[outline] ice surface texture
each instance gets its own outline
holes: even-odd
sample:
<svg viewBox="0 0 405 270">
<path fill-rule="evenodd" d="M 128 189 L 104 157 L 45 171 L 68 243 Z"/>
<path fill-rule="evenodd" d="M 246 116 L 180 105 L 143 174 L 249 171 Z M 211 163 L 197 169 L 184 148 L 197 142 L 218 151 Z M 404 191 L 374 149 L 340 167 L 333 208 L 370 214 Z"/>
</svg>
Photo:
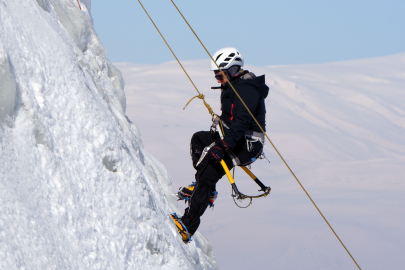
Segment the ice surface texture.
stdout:
<svg viewBox="0 0 405 270">
<path fill-rule="evenodd" d="M 0 44 L 0 120 L 5 123 L 7 118 L 13 113 L 15 105 L 16 97 L 16 85 L 14 76 L 10 69 L 10 66 L 8 58 L 4 51 L 1 42 Z"/>
<path fill-rule="evenodd" d="M 120 71 L 105 57 L 105 51 L 94 30 L 90 12 L 91 0 L 83 1 L 80 11 L 76 0 L 1 0 L 0 5 L 0 217 L 0 269 L 217 269 L 210 245 L 201 234 L 196 234 L 193 242 L 185 247 L 168 215 L 176 209 L 176 203 L 172 195 L 170 179 L 164 167 L 144 150 L 138 128 L 125 115 L 125 105 L 124 83 Z"/>
</svg>

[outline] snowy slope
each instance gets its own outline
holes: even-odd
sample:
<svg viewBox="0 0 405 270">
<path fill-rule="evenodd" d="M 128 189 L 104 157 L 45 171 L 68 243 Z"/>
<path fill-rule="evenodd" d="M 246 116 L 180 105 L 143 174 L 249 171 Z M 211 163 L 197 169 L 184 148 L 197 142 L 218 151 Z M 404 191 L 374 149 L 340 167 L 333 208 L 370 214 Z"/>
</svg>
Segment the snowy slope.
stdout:
<svg viewBox="0 0 405 270">
<path fill-rule="evenodd" d="M 90 12 L 91 0 L 81 1 L 81 11 L 76 0 L 0 0 L 0 269 L 217 269 L 210 243 L 201 234 L 196 234 L 192 243 L 186 246 L 182 242 L 168 214 L 176 210 L 175 200 L 172 195 L 170 178 L 164 167 L 144 149 L 138 128 L 125 116 L 126 100 L 121 72 L 112 65 L 105 55 L 105 51 L 94 30 Z"/>
<path fill-rule="evenodd" d="M 405 238 L 402 231 L 405 226 L 405 180 L 405 53 L 396 55 L 367 59 L 313 65 L 257 67 L 249 65 L 245 67 L 257 74 L 265 74 L 270 90 L 266 103 L 267 109 L 267 128 L 269 136 L 359 264 L 364 269 L 400 269 L 404 267 Z M 271 162 L 259 161 L 253 165 L 253 171 L 265 183 L 273 187 L 270 197 L 254 200 L 252 206 L 243 210 L 235 207 L 230 196 L 230 186 L 225 177 L 218 184 L 219 197 L 213 211 L 207 210 L 203 217 L 200 229 L 212 243 L 220 269 L 357 269 L 355 265 L 268 142 L 265 151 Z M 175 61 L 158 65 L 144 65 L 125 63 L 116 63 L 126 80 L 127 114 L 140 128 L 146 148 L 165 165 L 173 180 L 173 192 L 179 186 L 188 184 L 193 180 L 194 174 L 189 155 L 189 141 L 194 131 L 210 129 L 210 117 L 201 101 L 196 99 L 183 112 L 182 107 L 197 93 Z M 187 71 L 214 110 L 219 113 L 219 92 L 209 88 L 217 85 L 207 60 L 182 62 Z M 236 183 L 241 191 L 254 194 L 258 189 L 240 170 L 236 170 Z"/>
</svg>

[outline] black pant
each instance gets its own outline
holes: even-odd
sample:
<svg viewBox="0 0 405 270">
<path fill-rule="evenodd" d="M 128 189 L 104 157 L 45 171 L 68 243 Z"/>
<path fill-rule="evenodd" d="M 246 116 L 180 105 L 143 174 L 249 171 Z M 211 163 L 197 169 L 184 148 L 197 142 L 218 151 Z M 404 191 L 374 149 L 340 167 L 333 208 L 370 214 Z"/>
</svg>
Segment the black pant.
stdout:
<svg viewBox="0 0 405 270">
<path fill-rule="evenodd" d="M 185 212 L 182 218 L 182 221 L 187 228 L 189 233 L 193 235 L 199 226 L 200 222 L 200 218 L 203 214 L 208 206 L 209 200 L 211 193 L 215 188 L 216 183 L 226 174 L 220 163 L 216 164 L 206 155 L 203 161 L 196 167 L 204 148 L 213 142 L 221 140 L 217 136 L 213 135 L 208 131 L 201 131 L 194 134 L 191 140 L 190 147 L 190 152 L 192 159 L 194 168 L 197 170 L 195 177 L 196 183 L 193 194 L 190 199 L 189 207 L 185 209 Z M 254 142 L 251 151 L 248 151 L 247 145 L 245 137 L 238 141 L 236 147 L 232 151 L 238 158 L 241 164 L 249 164 L 252 158 L 256 158 L 261 154 L 263 145 L 259 142 Z M 231 159 L 227 154 L 223 158 L 229 169 L 233 169 L 233 164 Z"/>
</svg>

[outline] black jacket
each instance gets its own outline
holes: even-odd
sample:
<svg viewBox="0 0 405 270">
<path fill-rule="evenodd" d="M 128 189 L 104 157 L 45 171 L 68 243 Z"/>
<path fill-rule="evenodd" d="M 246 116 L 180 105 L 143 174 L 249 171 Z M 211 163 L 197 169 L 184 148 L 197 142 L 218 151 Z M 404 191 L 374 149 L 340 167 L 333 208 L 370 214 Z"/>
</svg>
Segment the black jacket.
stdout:
<svg viewBox="0 0 405 270">
<path fill-rule="evenodd" d="M 220 117 L 228 128 L 224 127 L 225 134 L 224 141 L 231 149 L 235 147 L 238 141 L 244 137 L 246 131 L 251 130 L 258 132 L 262 132 L 231 87 L 228 82 L 222 87 L 221 98 L 221 107 L 222 113 Z M 264 130 L 265 130 L 265 116 L 266 112 L 264 99 L 268 96 L 269 88 L 265 83 L 265 77 L 264 75 L 257 77 L 252 73 L 245 71 L 244 72 L 232 78 L 230 81 L 238 93 Z"/>
</svg>

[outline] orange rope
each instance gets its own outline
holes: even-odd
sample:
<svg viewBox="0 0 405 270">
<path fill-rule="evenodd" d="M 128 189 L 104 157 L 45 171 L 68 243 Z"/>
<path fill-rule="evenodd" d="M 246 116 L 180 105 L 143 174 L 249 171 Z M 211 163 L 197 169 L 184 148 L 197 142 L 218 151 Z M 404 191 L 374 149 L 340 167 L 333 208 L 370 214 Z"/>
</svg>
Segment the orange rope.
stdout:
<svg viewBox="0 0 405 270">
<path fill-rule="evenodd" d="M 79 0 L 77 0 L 80 10 L 82 10 Z"/>
</svg>

